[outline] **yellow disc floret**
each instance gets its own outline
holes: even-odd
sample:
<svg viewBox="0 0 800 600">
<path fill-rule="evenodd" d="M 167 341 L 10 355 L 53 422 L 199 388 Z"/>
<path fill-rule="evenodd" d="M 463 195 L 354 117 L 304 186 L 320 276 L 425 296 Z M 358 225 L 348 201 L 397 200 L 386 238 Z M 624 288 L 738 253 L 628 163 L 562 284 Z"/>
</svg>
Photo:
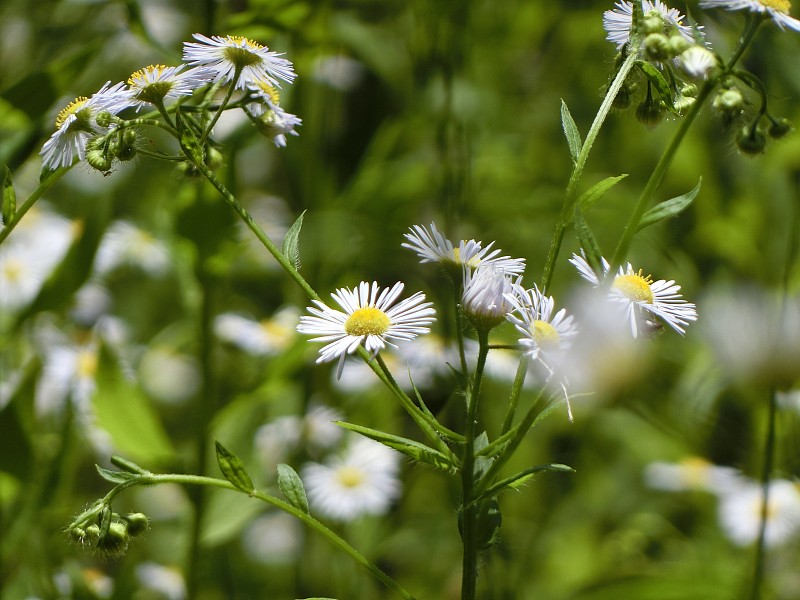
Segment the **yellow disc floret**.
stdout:
<svg viewBox="0 0 800 600">
<path fill-rule="evenodd" d="M 642 276 L 641 270 L 637 273 L 632 273 L 617 276 L 613 282 L 612 287 L 618 290 L 626 297 L 635 302 L 642 302 L 650 304 L 654 303 L 654 296 L 650 284 L 653 282 L 650 276 Z"/>
<path fill-rule="evenodd" d="M 379 335 L 384 334 L 389 328 L 391 324 L 389 317 L 380 309 L 373 307 L 363 307 L 356 310 L 349 316 L 344 325 L 345 332 L 350 336 Z"/>
<path fill-rule="evenodd" d="M 263 46 L 247 38 L 239 36 L 228 36 L 224 39 L 235 46 L 224 48 L 223 54 L 228 61 L 241 68 L 262 63 L 263 59 L 257 52 L 263 49 Z"/>
<path fill-rule="evenodd" d="M 77 375 L 82 378 L 92 378 L 96 373 L 98 365 L 98 357 L 96 351 L 89 349 L 83 349 L 78 352 L 76 370 Z"/>
<path fill-rule="evenodd" d="M 758 0 L 761 4 L 769 8 L 772 8 L 778 11 L 788 15 L 790 11 L 791 5 L 790 0 Z"/>
<path fill-rule="evenodd" d="M 55 121 L 56 129 L 60 129 L 70 115 L 77 114 L 84 106 L 89 99 L 86 97 L 82 96 L 75 99 L 71 102 L 63 109 L 59 113 Z"/>
<path fill-rule="evenodd" d="M 350 488 L 356 488 L 364 482 L 365 478 L 363 471 L 355 467 L 350 466 L 346 466 L 337 470 L 336 477 L 339 483 L 345 487 Z"/>
<path fill-rule="evenodd" d="M 530 329 L 534 340 L 541 349 L 548 350 L 557 350 L 560 344 L 560 335 L 554 326 L 545 321 L 539 320 L 535 320 L 532 324 Z"/>
</svg>

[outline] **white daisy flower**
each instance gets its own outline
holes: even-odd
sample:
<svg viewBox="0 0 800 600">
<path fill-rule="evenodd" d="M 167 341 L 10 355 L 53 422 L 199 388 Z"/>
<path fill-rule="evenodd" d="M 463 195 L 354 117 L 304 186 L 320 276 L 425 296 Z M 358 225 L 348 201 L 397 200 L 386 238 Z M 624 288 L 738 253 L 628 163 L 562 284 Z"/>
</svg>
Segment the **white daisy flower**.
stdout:
<svg viewBox="0 0 800 600">
<path fill-rule="evenodd" d="M 245 105 L 245 111 L 257 125 L 261 132 L 272 138 L 277 147 L 286 147 L 286 134 L 299 135 L 294 128 L 302 124 L 302 119 L 284 110 L 279 104 L 280 97 L 277 89 L 266 80 L 258 80 L 247 85 L 253 101 Z"/>
<path fill-rule="evenodd" d="M 519 284 L 515 284 L 513 293 L 506 295 L 513 307 L 513 312 L 506 315 L 507 320 L 511 322 L 523 336 L 518 342 L 525 348 L 525 352 L 532 360 L 537 360 L 548 366 L 550 361 L 544 359 L 550 355 L 557 361 L 561 354 L 569 347 L 571 340 L 577 333 L 577 327 L 572 316 L 567 316 L 564 308 L 553 314 L 554 306 L 553 298 L 543 295 L 537 287 L 526 290 Z"/>
<path fill-rule="evenodd" d="M 366 438 L 357 438 L 342 456 L 331 459 L 324 464 L 308 463 L 300 470 L 312 510 L 321 516 L 340 521 L 351 521 L 362 515 L 384 515 L 401 493 L 401 485 L 398 475 L 400 456 L 397 452 L 379 443 Z"/>
<path fill-rule="evenodd" d="M 742 10 L 747 10 L 751 12 L 765 14 L 770 18 L 782 29 L 787 27 L 796 31 L 800 31 L 800 21 L 790 16 L 791 3 L 790 0 L 700 0 L 700 8 L 724 8 L 731 11 Z"/>
<path fill-rule="evenodd" d="M 302 316 L 297 329 L 300 333 L 318 335 L 310 341 L 330 342 L 320 350 L 319 363 L 339 359 L 337 375 L 341 374 L 346 356 L 353 353 L 362 344 L 374 356 L 387 345 L 396 346 L 388 340 L 410 340 L 429 331 L 428 325 L 435 321 L 432 303 L 426 302 L 424 294 L 419 292 L 392 307 L 405 286 L 401 281 L 381 291 L 377 283 L 361 282 L 358 288 L 351 289 L 341 288 L 331 295 L 344 312 L 330 308 L 320 301 L 314 300 L 315 307 L 307 307 L 313 316 Z"/>
<path fill-rule="evenodd" d="M 641 269 L 635 272 L 630 262 L 624 268 L 620 266 L 618 274 L 614 277 L 609 294 L 610 299 L 624 308 L 626 319 L 630 324 L 632 337 L 637 337 L 640 329 L 649 319 L 655 316 L 681 334 L 685 333 L 684 327 L 697 319 L 695 304 L 686 302 L 679 293 L 680 286 L 675 284 L 674 280 L 661 280 L 653 281 L 650 276 L 643 276 Z M 581 276 L 596 287 L 600 286 L 601 282 L 584 257 L 574 254 L 570 261 L 578 270 Z M 601 258 L 604 277 L 608 276 L 610 266 L 605 259 Z"/>
<path fill-rule="evenodd" d="M 217 316 L 214 321 L 214 332 L 220 339 L 233 345 L 250 354 L 258 356 L 271 356 L 279 353 L 291 344 L 296 335 L 295 327 L 299 316 L 299 311 L 292 305 L 279 310 L 270 318 L 259 321 L 233 313 L 225 313 Z"/>
<path fill-rule="evenodd" d="M 467 267 L 463 268 L 463 289 L 461 303 L 468 316 L 474 320 L 481 321 L 490 326 L 499 324 L 514 307 L 508 297 L 514 290 L 511 277 L 503 269 L 491 264 L 473 270 Z"/>
<path fill-rule="evenodd" d="M 238 74 L 238 78 L 235 83 L 235 89 L 245 89 L 249 84 L 265 80 L 274 86 L 280 87 L 278 79 L 291 83 L 296 76 L 291 62 L 281 57 L 282 53 L 272 52 L 266 47 L 250 39 L 239 36 L 214 36 L 210 38 L 201 34 L 192 34 L 198 42 L 184 42 L 183 60 L 193 66 L 201 67 L 209 71 L 213 82 L 218 83 L 229 83 Z"/>
<path fill-rule="evenodd" d="M 187 593 L 186 586 L 184 578 L 180 570 L 176 567 L 169 567 L 152 562 L 144 562 L 136 566 L 136 574 L 140 584 L 144 588 L 152 591 L 165 600 L 185 600 Z"/>
<path fill-rule="evenodd" d="M 677 492 L 686 491 L 702 491 L 717 494 L 727 493 L 741 485 L 741 477 L 736 469 L 730 467 L 718 466 L 701 457 L 691 456 L 676 463 L 659 461 L 651 463 L 646 467 L 644 475 L 645 481 L 648 486 L 655 489 Z"/>
<path fill-rule="evenodd" d="M 96 275 L 103 276 L 124 265 L 141 269 L 150 275 L 159 275 L 165 272 L 170 266 L 170 256 L 169 251 L 165 244 L 150 233 L 125 220 L 114 222 L 105 233 L 98 248 L 95 259 L 94 270 Z"/>
<path fill-rule="evenodd" d="M 264 565 L 283 565 L 294 563 L 302 549 L 303 533 L 299 520 L 288 514 L 278 510 L 269 512 L 254 520 L 243 533 L 241 541 L 244 550 L 250 559 Z"/>
<path fill-rule="evenodd" d="M 713 52 L 702 46 L 697 45 L 693 45 L 678 56 L 678 61 L 682 69 L 689 75 L 693 77 L 705 78 L 709 71 L 717 66 L 717 59 Z"/>
<path fill-rule="evenodd" d="M 492 248 L 494 242 L 489 243 L 486 247 L 482 247 L 482 242 L 473 240 L 461 240 L 457 248 L 431 223 L 429 232 L 424 226 L 415 225 L 410 228 L 411 232 L 403 235 L 408 241 L 400 245 L 415 252 L 421 258 L 420 262 L 438 262 L 446 266 L 455 266 L 459 268 L 464 265 L 474 269 L 481 265 L 491 264 L 512 275 L 521 274 L 525 268 L 525 259 L 513 259 L 507 256 L 500 256 L 501 250 Z"/>
<path fill-rule="evenodd" d="M 763 501 L 763 490 L 761 485 L 754 481 L 744 483 L 720 498 L 719 513 L 719 521 L 724 532 L 736 545 L 746 546 L 757 541 L 761 524 Z M 776 479 L 769 483 L 766 518 L 765 543 L 768 547 L 778 546 L 786 542 L 800 533 L 800 492 L 795 483 L 786 480 Z"/>
<path fill-rule="evenodd" d="M 629 0 L 615 2 L 616 9 L 605 11 L 603 17 L 603 26 L 607 33 L 606 39 L 616 44 L 619 51 L 629 40 L 633 23 L 633 5 Z M 642 6 L 645 17 L 653 14 L 659 16 L 665 24 L 665 28 L 674 29 L 689 42 L 695 43 L 693 28 L 682 24 L 684 17 L 677 9 L 670 8 L 660 0 L 643 0 Z"/>
<path fill-rule="evenodd" d="M 148 105 L 158 105 L 167 100 L 174 100 L 184 96 L 191 96 L 195 90 L 208 82 L 210 78 L 209 73 L 202 69 L 192 69 L 184 70 L 185 65 L 180 65 L 176 67 L 161 65 L 150 65 L 133 73 L 127 81 L 131 97 L 131 102 L 139 110 Z"/>
<path fill-rule="evenodd" d="M 41 153 L 44 167 L 50 169 L 70 166 L 76 157 L 82 162 L 85 158 L 86 143 L 93 137 L 105 132 L 94 120 L 100 112 L 107 111 L 112 114 L 116 114 L 131 105 L 130 93 L 121 82 L 111 86 L 108 81 L 100 90 L 89 98 L 81 97 L 75 99 L 59 113 L 56 119 L 56 131 L 43 146 Z"/>
</svg>

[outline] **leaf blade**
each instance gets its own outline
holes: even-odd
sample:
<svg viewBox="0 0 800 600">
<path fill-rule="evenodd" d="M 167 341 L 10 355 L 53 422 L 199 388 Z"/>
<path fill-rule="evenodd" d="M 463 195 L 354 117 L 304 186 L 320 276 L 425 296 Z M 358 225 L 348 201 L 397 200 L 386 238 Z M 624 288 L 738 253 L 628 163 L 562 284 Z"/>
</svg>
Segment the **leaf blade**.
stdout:
<svg viewBox="0 0 800 600">
<path fill-rule="evenodd" d="M 226 449 L 220 442 L 215 440 L 216 454 L 219 467 L 226 479 L 238 489 L 250 494 L 256 490 L 241 460 L 235 455 Z"/>
<path fill-rule="evenodd" d="M 279 489 L 286 499 L 296 508 L 307 514 L 310 512 L 309 505 L 307 497 L 302 480 L 295 470 L 291 466 L 282 463 L 277 465 L 278 476 L 277 481 Z"/>
<path fill-rule="evenodd" d="M 645 213 L 640 221 L 637 231 L 671 217 L 673 217 L 679 214 L 689 207 L 699 193 L 703 179 L 701 177 L 697 185 L 691 190 L 685 194 L 669 199 L 658 204 Z"/>
<path fill-rule="evenodd" d="M 282 244 L 281 251 L 288 261 L 299 271 L 301 265 L 299 253 L 299 238 L 305 213 L 307 211 L 303 211 L 285 234 Z"/>
<path fill-rule="evenodd" d="M 561 116 L 562 126 L 573 162 L 577 162 L 577 160 L 582 148 L 582 142 L 580 133 L 576 124 L 563 98 L 561 104 Z"/>
</svg>

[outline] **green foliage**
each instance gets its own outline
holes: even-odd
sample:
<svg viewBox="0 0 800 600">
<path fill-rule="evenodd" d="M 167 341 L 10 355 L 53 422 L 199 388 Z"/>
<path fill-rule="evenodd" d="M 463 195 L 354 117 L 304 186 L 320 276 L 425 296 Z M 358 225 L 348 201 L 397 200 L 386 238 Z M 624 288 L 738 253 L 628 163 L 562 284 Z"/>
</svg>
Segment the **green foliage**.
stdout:
<svg viewBox="0 0 800 600">
<path fill-rule="evenodd" d="M 255 491 L 254 485 L 241 460 L 236 456 L 227 450 L 219 441 L 215 441 L 216 454 L 219 467 L 226 479 L 239 489 L 247 493 Z"/>
</svg>

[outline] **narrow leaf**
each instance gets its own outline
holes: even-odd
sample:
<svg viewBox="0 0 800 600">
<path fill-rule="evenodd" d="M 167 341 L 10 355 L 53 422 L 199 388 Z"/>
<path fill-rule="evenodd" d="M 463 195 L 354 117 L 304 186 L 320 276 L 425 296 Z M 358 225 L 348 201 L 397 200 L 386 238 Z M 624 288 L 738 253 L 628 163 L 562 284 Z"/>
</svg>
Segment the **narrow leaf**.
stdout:
<svg viewBox="0 0 800 600">
<path fill-rule="evenodd" d="M 576 162 L 582 147 L 582 142 L 580 133 L 574 120 L 566 104 L 562 98 L 561 109 L 561 117 L 563 130 L 565 135 L 573 162 Z"/>
<path fill-rule="evenodd" d="M 256 490 L 242 462 L 238 457 L 227 450 L 219 441 L 215 441 L 217 459 L 220 469 L 227 480 L 239 489 L 250 494 Z"/>
<path fill-rule="evenodd" d="M 481 494 L 480 498 L 490 497 L 505 489 L 513 489 L 517 490 L 533 479 L 538 473 L 547 471 L 554 472 L 559 472 L 572 473 L 576 471 L 567 465 L 555 463 L 539 465 L 526 469 L 495 484 Z"/>
<path fill-rule="evenodd" d="M 453 431 L 441 424 L 427 406 L 422 397 L 418 389 L 414 383 L 409 369 L 409 379 L 416 398 L 423 413 L 429 417 L 429 421 L 431 425 L 442 438 L 457 443 L 463 444 L 465 441 L 464 436 Z"/>
<path fill-rule="evenodd" d="M 396 450 L 417 461 L 426 463 L 438 469 L 455 472 L 456 467 L 445 454 L 419 442 L 365 427 L 345 422 L 337 421 L 338 425 L 344 428 L 358 433 Z"/>
<path fill-rule="evenodd" d="M 309 507 L 306 493 L 301 479 L 295 470 L 290 466 L 286 464 L 277 464 L 277 470 L 278 476 L 277 481 L 279 489 L 289 502 L 296 508 L 305 513 L 309 513 Z"/>
<path fill-rule="evenodd" d="M 112 455 L 110 462 L 114 465 L 131 474 L 149 474 L 149 471 L 140 466 L 132 461 L 117 455 Z"/>
<path fill-rule="evenodd" d="M 581 209 L 585 214 L 590 209 L 613 187 L 619 182 L 628 176 L 628 174 L 621 174 L 623 175 L 607 177 L 594 185 L 581 194 L 578 200 Z"/>
<path fill-rule="evenodd" d="M 7 165 L 4 165 L 3 182 L 2 209 L 0 212 L 3 224 L 8 224 L 14 217 L 16 213 L 16 197 L 12 179 L 12 175 L 10 170 Z"/>
<path fill-rule="evenodd" d="M 122 471 L 112 471 L 99 466 L 100 465 L 95 465 L 97 471 L 102 478 L 112 483 L 119 484 L 126 482 L 136 477 L 134 474 Z"/>
<path fill-rule="evenodd" d="M 601 262 L 602 253 L 591 229 L 583 215 L 579 204 L 576 204 L 574 214 L 574 224 L 576 232 L 587 259 L 591 266 L 596 269 Z"/>
<path fill-rule="evenodd" d="M 702 177 L 697 185 L 689 192 L 680 196 L 665 201 L 658 204 L 646 212 L 642 217 L 638 229 L 639 230 L 663 220 L 677 215 L 686 209 L 693 201 L 700 191 L 702 181 Z"/>
<path fill-rule="evenodd" d="M 300 270 L 299 242 L 299 238 L 305 211 L 303 211 L 286 233 L 284 237 L 281 250 L 284 255 L 292 264 L 296 269 Z"/>
<path fill-rule="evenodd" d="M 642 72 L 657 91 L 660 97 L 670 112 L 679 116 L 679 113 L 674 106 L 673 92 L 663 75 L 652 63 L 641 61 L 636 64 Z"/>
</svg>

